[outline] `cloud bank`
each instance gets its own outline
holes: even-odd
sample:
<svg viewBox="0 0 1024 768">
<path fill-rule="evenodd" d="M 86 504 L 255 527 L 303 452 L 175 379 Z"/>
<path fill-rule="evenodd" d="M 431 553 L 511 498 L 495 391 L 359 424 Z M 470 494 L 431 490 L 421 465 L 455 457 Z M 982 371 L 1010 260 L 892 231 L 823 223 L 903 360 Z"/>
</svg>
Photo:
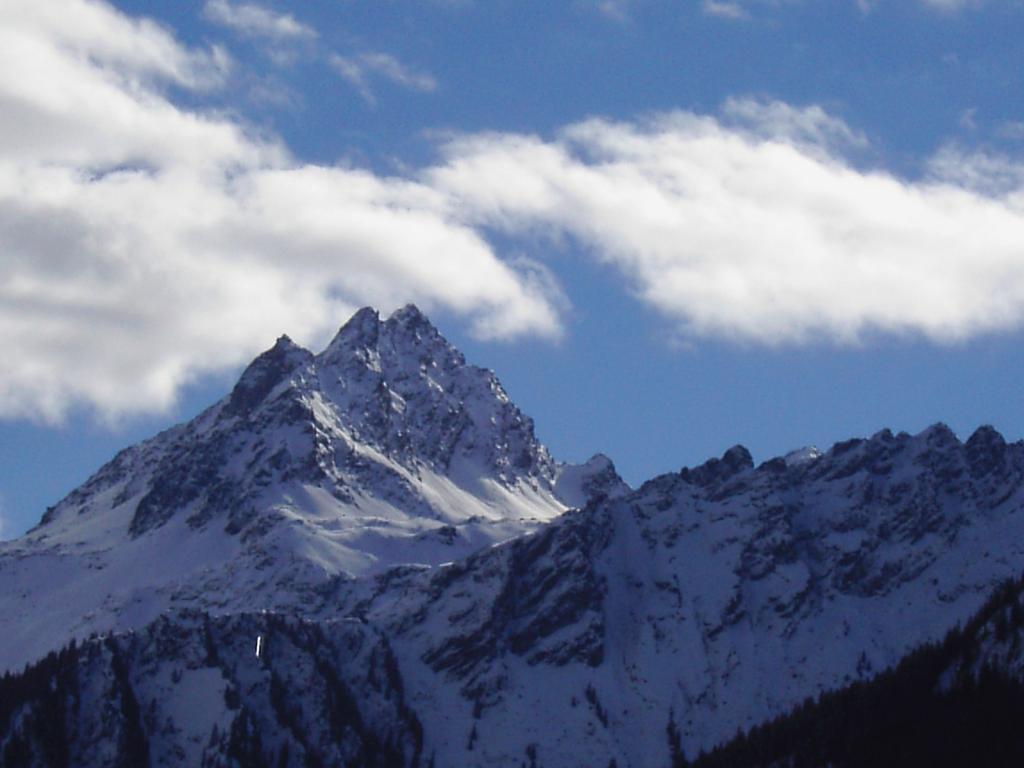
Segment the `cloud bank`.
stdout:
<svg viewBox="0 0 1024 768">
<path fill-rule="evenodd" d="M 259 135 L 234 117 L 177 106 L 167 94 L 172 89 L 212 91 L 222 83 L 232 63 L 220 49 L 188 49 L 162 28 L 85 0 L 9 0 L 0 11 L 0 333 L 6 359 L 0 374 L 0 416 L 56 420 L 78 405 L 108 416 L 167 408 L 189 378 L 241 364 L 283 331 L 311 346 L 321 343 L 360 304 L 374 304 L 386 310 L 408 301 L 458 314 L 480 337 L 560 336 L 563 299 L 543 262 L 503 259 L 492 244 L 496 232 L 514 239 L 536 259 L 567 242 L 581 255 L 612 265 L 639 301 L 660 312 L 682 336 L 764 344 L 857 343 L 875 333 L 913 334 L 942 343 L 1024 325 L 1024 170 L 1010 158 L 947 147 L 933 158 L 924 177 L 910 181 L 881 170 L 864 170 L 850 159 L 869 144 L 862 134 L 819 107 L 750 99 L 731 99 L 716 116 L 677 112 L 626 122 L 592 119 L 568 126 L 552 138 L 498 132 L 458 136 L 443 143 L 436 164 L 394 178 L 351 167 L 305 165 L 272 137 Z M 390 77 L 381 62 L 362 61 L 380 76 Z"/>
<path fill-rule="evenodd" d="M 775 102 L 732 102 L 718 118 L 679 112 L 632 123 L 591 120 L 568 127 L 554 140 L 510 134 L 459 137 L 445 147 L 444 162 L 429 172 L 429 179 L 474 226 L 572 239 L 597 258 L 619 269 L 639 299 L 674 321 L 681 333 L 694 337 L 720 337 L 764 344 L 819 342 L 857 343 L 873 332 L 917 334 L 942 343 L 980 333 L 1021 327 L 1024 315 L 1024 174 L 1006 158 L 941 153 L 929 179 L 908 182 L 881 171 L 859 171 L 836 147 L 863 142 L 860 136 L 816 107 L 801 110 Z"/>
<path fill-rule="evenodd" d="M 58 420 L 74 405 L 89 406 L 105 416 L 167 408 L 185 380 L 243 362 L 285 330 L 306 344 L 322 342 L 357 306 L 371 302 L 385 309 L 410 300 L 463 315 L 477 334 L 487 337 L 559 334 L 559 317 L 535 271 L 511 268 L 475 230 L 449 217 L 443 195 L 413 180 L 381 177 L 350 168 L 308 166 L 294 160 L 284 147 L 225 116 L 180 109 L 165 95 L 165 88 L 215 88 L 229 65 L 222 51 L 185 49 L 162 27 L 134 20 L 103 4 L 78 0 L 8 0 L 0 11 L 0 339 L 6 355 L 0 378 L 0 416 Z"/>
</svg>

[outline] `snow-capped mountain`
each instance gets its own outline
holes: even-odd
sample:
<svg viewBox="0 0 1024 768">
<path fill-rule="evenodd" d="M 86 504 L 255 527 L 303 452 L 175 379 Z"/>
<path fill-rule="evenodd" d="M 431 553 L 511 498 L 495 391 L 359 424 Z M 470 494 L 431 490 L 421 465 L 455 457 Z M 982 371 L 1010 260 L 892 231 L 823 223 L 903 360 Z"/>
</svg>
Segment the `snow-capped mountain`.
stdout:
<svg viewBox="0 0 1024 768">
<path fill-rule="evenodd" d="M 39 528 L 0 551 L 5 662 L 13 667 L 88 631 L 124 630 L 48 658 L 13 681 L 10 704 L 0 706 L 0 749 L 35 749 L 46 713 L 65 712 L 61 740 L 82 756 L 78 765 L 103 765 L 145 753 L 152 764 L 378 765 L 491 766 L 669 766 L 819 693 L 873 675 L 975 613 L 998 582 L 1019 574 L 1024 563 L 1024 443 L 1008 444 L 989 426 L 962 442 L 942 424 L 914 436 L 884 432 L 822 450 L 803 449 L 755 466 L 744 447 L 628 490 L 603 456 L 575 468 L 554 463 L 490 373 L 468 366 L 417 311 L 409 307 L 383 322 L 369 309 L 359 313 L 316 357 L 283 339 L 251 365 L 229 396 L 193 421 L 123 453 L 47 515 Z M 113 702 L 108 709 L 82 706 L 103 694 Z"/>
<path fill-rule="evenodd" d="M 867 440 L 850 440 L 806 461 L 771 460 L 755 468 L 747 451 L 739 446 L 697 468 L 655 478 L 633 493 L 568 513 L 542 531 L 431 573 L 392 574 L 344 611 L 386 631 L 407 675 L 407 694 L 422 718 L 428 743 L 443 765 L 508 764 L 532 743 L 542 765 L 669 765 L 671 746 L 665 735 L 671 731 L 690 756 L 825 689 L 839 687 L 889 666 L 922 642 L 936 639 L 976 610 L 998 582 L 1019 572 L 1024 562 L 1024 443 L 1007 444 L 992 428 L 982 427 L 963 444 L 942 424 L 915 436 L 884 431 Z M 477 734 L 475 752 L 465 750 L 471 733 Z"/>
<path fill-rule="evenodd" d="M 532 422 L 513 405 L 492 372 L 469 365 L 414 306 L 408 306 L 382 321 L 372 308 L 359 311 L 318 356 L 282 337 L 247 368 L 230 394 L 195 419 L 126 450 L 44 515 L 41 524 L 21 539 L 0 545 L 0 614 L 6 640 L 0 648 L 0 668 L 13 668 L 88 632 L 141 626 L 167 609 L 200 606 L 216 611 L 303 606 L 315 601 L 315 591 L 334 579 L 378 572 L 397 564 L 436 565 L 532 530 L 593 495 L 622 493 L 626 487 L 603 456 L 581 466 L 558 465 L 535 437 Z"/>
</svg>

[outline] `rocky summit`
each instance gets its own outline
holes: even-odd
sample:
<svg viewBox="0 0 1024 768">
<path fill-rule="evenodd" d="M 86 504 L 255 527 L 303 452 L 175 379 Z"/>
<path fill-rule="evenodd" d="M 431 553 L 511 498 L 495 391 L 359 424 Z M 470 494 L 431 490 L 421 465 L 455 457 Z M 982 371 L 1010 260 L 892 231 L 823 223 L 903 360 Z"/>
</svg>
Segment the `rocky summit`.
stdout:
<svg viewBox="0 0 1024 768">
<path fill-rule="evenodd" d="M 167 610 L 200 607 L 215 611 L 309 607 L 335 582 L 401 565 L 429 567 L 531 531 L 591 497 L 626 489 L 606 458 L 578 466 L 556 463 L 535 437 L 532 423 L 510 400 L 493 372 L 468 364 L 416 307 L 407 306 L 383 321 L 372 308 L 359 311 L 317 356 L 282 337 L 248 366 L 229 395 L 191 421 L 125 450 L 44 515 L 40 524 L 20 540 L 0 544 L 1 608 L 8 640 L 0 651 L 0 666 L 13 669 L 74 637 L 141 626 Z"/>
</svg>

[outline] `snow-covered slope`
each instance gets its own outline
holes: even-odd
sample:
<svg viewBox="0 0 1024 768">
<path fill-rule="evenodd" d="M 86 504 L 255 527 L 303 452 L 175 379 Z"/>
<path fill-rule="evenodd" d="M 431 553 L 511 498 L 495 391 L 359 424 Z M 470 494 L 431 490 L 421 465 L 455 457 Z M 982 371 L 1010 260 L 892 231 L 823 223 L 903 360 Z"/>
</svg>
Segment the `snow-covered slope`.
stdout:
<svg viewBox="0 0 1024 768">
<path fill-rule="evenodd" d="M 316 601 L 316 591 L 342 577 L 379 572 L 395 564 L 436 565 L 534 529 L 595 494 L 620 493 L 626 488 L 603 457 L 580 467 L 558 465 L 535 437 L 532 422 L 513 405 L 492 372 L 469 365 L 416 308 L 409 305 L 383 322 L 371 308 L 359 311 L 318 356 L 283 338 L 250 365 L 229 395 L 193 420 L 124 451 L 44 516 L 41 524 L 23 538 L 0 545 L 0 622 L 6 641 L 0 645 L 0 668 L 15 668 L 72 638 L 94 631 L 141 626 L 169 608 L 199 606 L 218 611 L 263 608 L 297 609 Z"/>
<path fill-rule="evenodd" d="M 694 768 L 777 768 L 781 766 L 847 766 L 851 768 L 880 768 L 988 766 L 1024 766 L 1024 735 L 1021 730 L 1024 710 L 1024 582 L 1019 578 L 1000 583 L 979 611 L 939 641 L 922 645 L 873 679 L 827 693 L 726 743 L 691 763 Z"/>
<path fill-rule="evenodd" d="M 656 478 L 633 493 L 596 499 L 536 531 L 435 569 L 401 567 L 356 580 L 327 582 L 300 611 L 212 618 L 202 614 L 168 615 L 142 632 L 89 643 L 41 664 L 15 683 L 0 747 L 36 743 L 53 707 L 65 712 L 63 735 L 85 766 L 104 764 L 91 757 L 144 746 L 155 765 L 194 758 L 224 766 L 229 754 L 247 754 L 251 764 L 302 765 L 310 754 L 362 764 L 461 766 L 668 766 L 681 750 L 690 756 L 819 692 L 867 677 L 972 615 L 997 584 L 1024 564 L 1024 444 L 1007 445 L 992 428 L 981 428 L 964 444 L 941 424 L 915 436 L 885 433 L 840 444 L 804 461 L 771 460 L 756 468 L 740 446 L 698 468 Z M 987 654 L 1009 668 L 1005 630 Z M 105 709 L 78 706 L 99 691 L 112 703 Z M 268 657 L 254 657 L 255 636 L 264 635 Z"/>
<path fill-rule="evenodd" d="M 755 468 L 741 446 L 702 466 L 652 480 L 633 494 L 568 513 L 544 530 L 433 573 L 391 574 L 343 611 L 364 618 L 387 633 L 406 673 L 408 698 L 421 715 L 428 745 L 444 766 L 511 764 L 531 743 L 543 766 L 606 765 L 613 758 L 619 766 L 669 765 L 671 730 L 690 756 L 743 728 L 786 711 L 807 696 L 868 676 L 973 614 L 997 582 L 1020 571 L 1024 560 L 1024 444 L 1007 445 L 992 428 L 981 428 L 964 444 L 939 424 L 916 436 L 882 432 L 869 439 L 840 443 L 821 456 L 797 463 L 776 459 Z"/>
<path fill-rule="evenodd" d="M 158 620 L 141 631 L 82 643 L 47 657 L 16 681 L 0 680 L 0 763 L 6 766 L 128 766 L 132 768 L 192 766 L 208 768 L 294 766 L 350 766 L 354 768 L 392 768 L 403 765 L 422 765 L 422 727 L 406 703 L 395 659 L 385 639 L 369 627 L 349 621 L 314 624 L 267 614 L 245 614 L 214 618 L 188 613 Z M 255 656 L 255 638 L 261 638 L 262 655 Z"/>
<path fill-rule="evenodd" d="M 756 466 L 740 445 L 701 466 L 658 477 L 631 492 L 604 456 L 573 468 L 554 463 L 490 373 L 468 366 L 416 309 L 409 307 L 383 322 L 370 310 L 361 311 L 316 357 L 283 339 L 251 365 L 231 394 L 197 419 L 126 451 L 50 512 L 30 535 L 0 547 L 0 655 L 13 667 L 90 630 L 137 629 L 50 659 L 28 674 L 65 698 L 28 691 L 9 712 L 0 705 L 0 746 L 31 744 L 54 706 L 64 706 L 67 741 L 92 745 L 78 764 L 102 765 L 88 756 L 146 749 L 153 761 L 222 764 L 238 749 L 279 764 L 333 763 L 456 766 L 658 766 L 716 743 L 825 689 L 869 676 L 973 614 L 996 584 L 1024 567 L 1024 443 L 1008 444 L 989 426 L 962 442 L 942 424 L 914 436 L 883 431 L 869 439 L 795 452 Z M 118 705 L 107 714 L 70 703 L 100 700 L 100 691 Z M 254 658 L 255 635 L 267 637 L 269 657 Z"/>
</svg>

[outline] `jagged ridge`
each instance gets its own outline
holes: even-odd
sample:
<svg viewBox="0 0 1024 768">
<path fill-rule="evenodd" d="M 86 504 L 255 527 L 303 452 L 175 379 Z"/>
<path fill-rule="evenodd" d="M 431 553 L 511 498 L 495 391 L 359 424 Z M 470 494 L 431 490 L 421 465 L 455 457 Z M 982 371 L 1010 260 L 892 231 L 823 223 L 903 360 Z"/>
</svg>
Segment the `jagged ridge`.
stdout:
<svg viewBox="0 0 1024 768">
<path fill-rule="evenodd" d="M 199 614 L 165 618 L 145 631 L 106 642 L 127 649 L 120 674 L 112 658 L 85 676 L 104 689 L 122 692 L 104 743 L 113 750 L 130 743 L 124 678 L 141 713 L 152 699 L 173 702 L 190 688 L 179 679 L 216 667 L 223 688 L 249 681 L 241 711 L 214 707 L 212 719 L 157 729 L 142 718 L 134 740 L 145 739 L 150 754 L 186 753 L 205 744 L 211 764 L 242 748 L 279 760 L 285 741 L 292 756 L 323 748 L 326 728 L 308 712 L 334 712 L 325 692 L 333 686 L 357 702 L 334 727 L 358 755 L 362 744 L 393 745 L 388 764 L 485 765 L 489 764 L 669 766 L 829 688 L 868 679 L 922 643 L 938 641 L 954 623 L 967 620 L 1003 578 L 1016 572 L 1021 554 L 1023 444 L 1007 444 L 987 426 L 963 443 L 939 424 L 917 436 L 881 432 L 870 439 L 842 442 L 811 461 L 753 463 L 740 447 L 705 465 L 656 478 L 629 495 L 595 499 L 537 532 L 436 570 L 400 568 L 322 594 L 317 622 L 269 616 L 212 620 Z M 1020 582 L 1014 582 L 945 645 L 959 650 L 934 673 L 947 683 L 977 679 L 993 666 L 1018 680 L 1022 676 Z M 10 697 L 22 723 L 8 728 L 5 744 L 31 744 L 52 701 L 23 693 Z M 252 657 L 252 641 L 267 632 L 269 648 L 295 648 L 260 663 Z M 288 681 L 313 679 L 309 697 L 290 698 Z M 67 664 L 50 661 L 47 674 L 67 689 Z M 900 550 L 905 571 L 892 570 L 894 547 Z M 806 570 L 806 580 L 793 585 L 793 571 Z M 350 662 L 329 675 L 322 666 Z"/>
</svg>

